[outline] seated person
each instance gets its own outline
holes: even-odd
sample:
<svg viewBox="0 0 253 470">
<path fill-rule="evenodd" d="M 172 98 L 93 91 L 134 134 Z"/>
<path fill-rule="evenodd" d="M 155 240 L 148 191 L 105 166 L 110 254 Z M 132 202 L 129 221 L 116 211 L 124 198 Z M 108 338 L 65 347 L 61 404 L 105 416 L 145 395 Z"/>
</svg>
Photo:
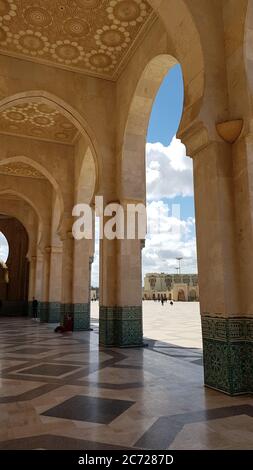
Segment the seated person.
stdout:
<svg viewBox="0 0 253 470">
<path fill-rule="evenodd" d="M 61 325 L 55 328 L 54 332 L 59 332 L 63 333 L 66 332 L 73 331 L 73 316 L 72 318 L 71 314 L 67 314 L 64 318 L 64 322 L 63 325 Z"/>
</svg>

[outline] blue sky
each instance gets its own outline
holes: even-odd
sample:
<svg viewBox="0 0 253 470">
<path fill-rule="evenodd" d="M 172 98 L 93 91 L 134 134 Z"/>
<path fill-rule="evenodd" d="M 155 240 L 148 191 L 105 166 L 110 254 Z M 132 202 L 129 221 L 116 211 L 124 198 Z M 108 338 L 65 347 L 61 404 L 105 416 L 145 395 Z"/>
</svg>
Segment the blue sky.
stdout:
<svg viewBox="0 0 253 470">
<path fill-rule="evenodd" d="M 158 207 L 161 214 L 161 234 L 148 233 L 145 249 L 143 251 L 143 274 L 150 272 L 174 272 L 177 265 L 175 258 L 183 255 L 182 272 L 196 272 L 196 253 L 195 216 L 193 190 L 193 178 L 192 161 L 186 154 L 185 146 L 175 138 L 180 122 L 183 110 L 184 92 L 183 76 L 180 65 L 176 65 L 170 71 L 161 85 L 157 95 L 152 109 L 147 136 L 146 162 L 147 174 L 147 197 L 151 210 L 148 217 L 150 221 L 149 228 L 156 223 L 153 219 L 154 213 Z M 176 217 L 173 216 L 173 207 L 176 208 Z"/>
<path fill-rule="evenodd" d="M 184 91 L 183 76 L 182 78 L 181 66 L 178 64 L 171 69 L 161 85 L 157 95 L 152 109 L 147 136 L 147 142 L 152 143 L 161 142 L 164 146 L 168 146 L 178 130 L 183 110 Z"/>
</svg>

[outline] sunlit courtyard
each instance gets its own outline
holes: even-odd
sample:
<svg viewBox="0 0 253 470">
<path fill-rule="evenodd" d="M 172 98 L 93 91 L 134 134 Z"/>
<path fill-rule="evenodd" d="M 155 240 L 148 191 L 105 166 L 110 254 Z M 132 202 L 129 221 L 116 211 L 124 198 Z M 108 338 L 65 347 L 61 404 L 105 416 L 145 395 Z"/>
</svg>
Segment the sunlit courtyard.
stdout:
<svg viewBox="0 0 253 470">
<path fill-rule="evenodd" d="M 195 348 L 202 348 L 200 313 L 198 302 L 174 302 L 172 307 L 168 301 L 162 306 L 160 302 L 148 301 L 143 301 L 143 317 L 144 337 L 147 338 L 174 344 L 182 347 Z M 98 302 L 91 302 L 91 311 L 92 321 L 96 323 L 98 322 L 99 312 Z"/>
</svg>

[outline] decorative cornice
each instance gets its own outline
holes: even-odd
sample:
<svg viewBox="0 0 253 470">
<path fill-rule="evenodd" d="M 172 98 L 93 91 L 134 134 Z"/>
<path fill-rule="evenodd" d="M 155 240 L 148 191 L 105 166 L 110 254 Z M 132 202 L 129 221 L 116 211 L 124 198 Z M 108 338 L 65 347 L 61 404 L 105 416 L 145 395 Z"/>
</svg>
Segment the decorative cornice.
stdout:
<svg viewBox="0 0 253 470">
<path fill-rule="evenodd" d="M 185 131 L 180 133 L 179 136 L 183 143 L 186 147 L 187 151 L 187 156 L 192 157 L 205 148 L 209 143 L 210 142 L 208 132 L 207 130 L 202 123 L 196 123 Z"/>
</svg>

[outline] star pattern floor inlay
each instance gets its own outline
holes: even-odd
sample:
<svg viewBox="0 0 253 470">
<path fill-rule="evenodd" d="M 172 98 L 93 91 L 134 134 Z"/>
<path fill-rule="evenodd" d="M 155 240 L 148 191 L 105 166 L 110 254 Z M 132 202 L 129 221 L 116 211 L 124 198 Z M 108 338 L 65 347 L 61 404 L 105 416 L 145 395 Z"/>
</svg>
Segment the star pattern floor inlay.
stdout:
<svg viewBox="0 0 253 470">
<path fill-rule="evenodd" d="M 138 349 L 99 348 L 97 324 L 92 332 L 77 332 L 64 336 L 55 334 L 52 325 L 41 324 L 33 320 L 21 318 L 0 318 L 0 449 L 173 449 L 251 449 L 253 440 L 253 402 L 251 396 L 231 397 L 203 387 L 202 350 L 197 348 L 188 348 L 162 341 L 146 340 L 150 347 Z"/>
</svg>

